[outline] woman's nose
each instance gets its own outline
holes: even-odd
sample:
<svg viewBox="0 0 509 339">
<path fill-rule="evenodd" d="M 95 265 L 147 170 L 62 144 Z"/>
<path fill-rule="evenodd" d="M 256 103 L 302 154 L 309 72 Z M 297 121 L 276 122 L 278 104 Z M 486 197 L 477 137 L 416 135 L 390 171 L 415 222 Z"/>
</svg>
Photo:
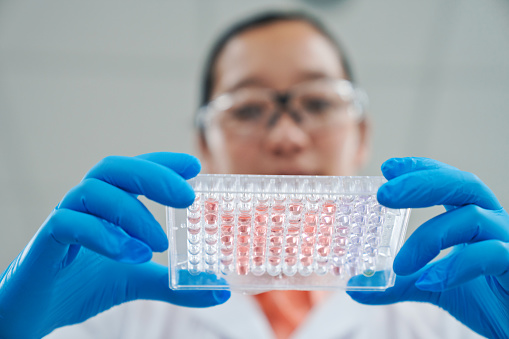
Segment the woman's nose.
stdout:
<svg viewBox="0 0 509 339">
<path fill-rule="evenodd" d="M 308 133 L 302 129 L 300 125 L 291 114 L 281 114 L 274 123 L 274 125 L 269 127 L 266 139 L 264 143 L 268 151 L 275 156 L 290 157 L 297 155 L 308 147 L 311 143 L 311 139 Z"/>
</svg>

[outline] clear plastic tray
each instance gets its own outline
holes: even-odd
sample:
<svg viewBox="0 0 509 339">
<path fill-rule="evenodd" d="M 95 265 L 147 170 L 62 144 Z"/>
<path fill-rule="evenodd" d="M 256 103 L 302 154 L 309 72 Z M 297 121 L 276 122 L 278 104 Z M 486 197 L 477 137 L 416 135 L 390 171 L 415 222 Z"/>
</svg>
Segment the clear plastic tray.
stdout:
<svg viewBox="0 0 509 339">
<path fill-rule="evenodd" d="M 188 181 L 196 192 L 196 201 L 187 209 L 167 208 L 167 222 L 169 241 L 169 265 L 170 285 L 171 289 L 227 289 L 245 291 L 290 290 L 383 290 L 394 285 L 395 275 L 392 269 L 393 260 L 403 242 L 410 213 L 409 209 L 390 209 L 378 204 L 376 197 L 377 190 L 386 180 L 382 177 L 269 176 L 249 175 L 200 175 Z"/>
</svg>

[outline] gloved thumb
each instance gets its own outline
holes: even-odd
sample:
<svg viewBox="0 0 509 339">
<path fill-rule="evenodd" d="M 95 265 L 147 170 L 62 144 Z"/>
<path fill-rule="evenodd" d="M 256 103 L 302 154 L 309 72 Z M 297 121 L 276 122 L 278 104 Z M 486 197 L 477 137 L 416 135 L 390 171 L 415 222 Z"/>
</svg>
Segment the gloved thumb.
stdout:
<svg viewBox="0 0 509 339">
<path fill-rule="evenodd" d="M 230 297 L 231 293 L 227 290 L 187 290 L 179 291 L 170 289 L 169 285 L 168 268 L 154 262 L 148 262 L 148 263 L 136 265 L 130 265 L 133 270 L 130 270 L 128 280 L 132 287 L 126 289 L 130 295 L 127 296 L 128 300 L 140 299 L 144 299 L 164 301 L 180 306 L 195 307 L 206 307 L 218 305 L 227 301 Z M 214 276 L 210 274 L 210 279 L 218 282 L 218 284 L 223 284 Z M 190 275 L 190 279 L 194 278 Z"/>
<path fill-rule="evenodd" d="M 424 268 L 423 269 L 408 276 L 396 276 L 395 285 L 384 291 L 347 291 L 347 294 L 354 300 L 362 304 L 371 305 L 382 305 L 391 304 L 404 301 L 408 301 L 429 302 L 433 303 L 436 293 L 418 289 L 415 285 L 415 283 L 419 278 L 423 272 Z M 356 281 L 360 279 L 372 279 L 361 276 L 357 276 L 351 279 L 355 279 L 357 284 L 363 284 Z"/>
</svg>

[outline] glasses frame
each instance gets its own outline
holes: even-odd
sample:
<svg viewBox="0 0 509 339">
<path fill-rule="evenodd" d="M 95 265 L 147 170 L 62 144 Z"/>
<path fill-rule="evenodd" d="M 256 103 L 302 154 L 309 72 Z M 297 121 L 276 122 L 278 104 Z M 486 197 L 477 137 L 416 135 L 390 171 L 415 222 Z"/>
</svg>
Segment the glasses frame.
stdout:
<svg viewBox="0 0 509 339">
<path fill-rule="evenodd" d="M 307 84 L 322 82 L 328 83 L 332 85 L 336 91 L 342 98 L 350 101 L 353 109 L 348 111 L 356 115 L 354 117 L 360 122 L 365 119 L 369 101 L 366 92 L 361 88 L 356 86 L 351 82 L 345 79 L 322 78 L 303 82 L 296 84 L 286 91 L 279 91 L 269 88 L 260 88 L 272 93 L 275 99 L 283 97 L 291 97 L 296 88 L 301 87 Z M 204 131 L 214 115 L 226 110 L 232 105 L 232 97 L 236 91 L 224 93 L 211 100 L 206 104 L 201 106 L 198 110 L 195 117 L 195 125 L 200 131 Z M 278 112 L 273 113 L 278 115 Z"/>
</svg>

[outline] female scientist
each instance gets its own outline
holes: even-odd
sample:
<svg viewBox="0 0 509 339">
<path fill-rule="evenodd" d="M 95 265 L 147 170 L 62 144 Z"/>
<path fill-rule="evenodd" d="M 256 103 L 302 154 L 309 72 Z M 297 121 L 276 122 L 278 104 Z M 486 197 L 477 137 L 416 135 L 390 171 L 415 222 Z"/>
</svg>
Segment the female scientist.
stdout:
<svg viewBox="0 0 509 339">
<path fill-rule="evenodd" d="M 169 289 L 167 268 L 150 261 L 153 252 L 165 251 L 169 245 L 161 226 L 137 198 L 140 194 L 163 205 L 185 208 L 194 201 L 194 192 L 185 180 L 196 176 L 201 168 L 197 159 L 186 154 L 154 153 L 130 158 L 118 156 L 105 158 L 88 172 L 82 182 L 67 193 L 26 247 L 0 277 L 0 338 L 13 338 L 90 338 L 428 338 L 509 337 L 509 217 L 491 191 L 474 175 L 433 160 L 421 158 L 388 159 L 382 166 L 382 172 L 389 181 L 377 191 L 379 203 L 394 208 L 412 208 L 445 205 L 445 212 L 421 225 L 405 243 L 394 262 L 397 278 L 395 286 L 383 292 L 343 292 L 272 291 L 255 296 L 233 295 L 226 291 L 173 291 Z M 362 96 L 354 88 L 352 75 L 343 50 L 317 22 L 304 15 L 292 13 L 268 13 L 237 24 L 224 34 L 215 46 L 205 69 L 201 110 L 197 117 L 199 143 L 203 165 L 208 173 L 323 175 L 353 175 L 362 167 L 368 155 L 370 132 L 369 118 L 362 109 Z M 440 250 L 456 246 L 446 258 L 430 263 Z M 350 99 L 338 98 L 339 88 L 350 93 Z M 414 301 L 427 303 L 397 303 L 402 301 Z M 207 310 L 199 308 L 224 304 Z"/>
</svg>

